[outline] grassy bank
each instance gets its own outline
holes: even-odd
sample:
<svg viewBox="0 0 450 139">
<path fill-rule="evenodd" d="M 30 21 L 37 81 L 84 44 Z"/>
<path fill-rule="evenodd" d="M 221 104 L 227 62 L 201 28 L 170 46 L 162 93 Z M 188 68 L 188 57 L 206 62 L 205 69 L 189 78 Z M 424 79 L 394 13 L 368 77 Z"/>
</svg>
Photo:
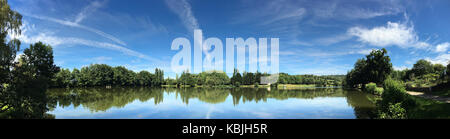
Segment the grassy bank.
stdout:
<svg viewBox="0 0 450 139">
<path fill-rule="evenodd" d="M 430 94 L 435 95 L 447 97 L 450 97 L 450 88 L 449 90 L 435 91 L 430 93 Z"/>
<path fill-rule="evenodd" d="M 414 96 L 412 96 L 412 98 L 416 103 L 416 107 L 407 111 L 408 118 L 419 119 L 437 119 L 435 118 L 442 119 L 446 119 L 450 118 L 450 104 L 432 100 Z"/>
</svg>

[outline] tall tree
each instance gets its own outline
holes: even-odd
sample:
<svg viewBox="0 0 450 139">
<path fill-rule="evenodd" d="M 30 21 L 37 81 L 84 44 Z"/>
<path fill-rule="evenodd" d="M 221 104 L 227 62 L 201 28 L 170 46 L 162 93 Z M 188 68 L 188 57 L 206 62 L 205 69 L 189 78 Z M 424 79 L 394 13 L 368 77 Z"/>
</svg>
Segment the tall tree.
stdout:
<svg viewBox="0 0 450 139">
<path fill-rule="evenodd" d="M 358 59 L 358 60 L 355 64 L 354 69 L 353 69 L 348 73 L 345 82 L 346 80 L 346 85 L 350 87 L 355 87 L 358 85 L 362 84 L 366 84 L 370 82 L 373 82 L 378 84 L 382 84 L 386 78 L 390 75 L 393 70 L 392 65 L 390 61 L 390 57 L 388 56 L 387 55 L 387 50 L 383 48 L 384 49 L 378 50 L 372 50 L 372 52 L 368 55 L 366 55 L 366 59 Z"/>
<path fill-rule="evenodd" d="M 450 61 L 449 64 L 448 64 L 446 69 L 446 73 L 449 78 L 450 81 Z"/>
<path fill-rule="evenodd" d="M 234 69 L 233 75 L 231 79 L 231 84 L 236 85 L 240 85 L 244 82 L 242 82 L 242 77 L 238 70 L 236 69 Z"/>
<path fill-rule="evenodd" d="M 369 81 L 374 82 L 380 84 L 382 84 L 387 77 L 389 76 L 393 69 L 390 61 L 390 57 L 388 56 L 387 55 L 387 50 L 384 48 L 380 50 L 375 50 L 370 53 L 370 54 L 366 56 L 367 70 L 368 71 L 367 78 Z"/>
<path fill-rule="evenodd" d="M 413 74 L 414 74 L 415 77 L 419 77 L 429 73 L 432 73 L 433 71 L 433 64 L 430 62 L 426 60 L 422 59 L 418 61 L 414 64 L 412 69 L 411 69 Z"/>
</svg>

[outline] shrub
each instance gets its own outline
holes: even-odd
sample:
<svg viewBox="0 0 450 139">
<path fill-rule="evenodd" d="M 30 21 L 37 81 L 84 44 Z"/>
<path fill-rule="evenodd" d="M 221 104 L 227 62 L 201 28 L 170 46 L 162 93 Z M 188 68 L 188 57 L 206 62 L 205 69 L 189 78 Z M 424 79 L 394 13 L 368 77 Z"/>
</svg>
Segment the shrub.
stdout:
<svg viewBox="0 0 450 139">
<path fill-rule="evenodd" d="M 406 110 L 401 106 L 402 104 L 403 103 L 398 103 L 394 104 L 390 103 L 387 111 L 385 112 L 379 112 L 381 113 L 380 116 L 381 119 L 405 119 L 407 118 L 406 114 Z"/>
<path fill-rule="evenodd" d="M 376 83 L 370 83 L 365 85 L 365 90 L 369 93 L 371 93 L 377 95 L 381 95 L 383 92 L 383 88 L 381 88 L 377 87 Z"/>
<path fill-rule="evenodd" d="M 257 88 L 259 87 L 259 83 L 257 82 L 255 82 L 254 87 Z"/>
<path fill-rule="evenodd" d="M 235 87 L 240 87 L 241 83 L 240 85 L 240 82 L 235 82 L 234 86 L 235 84 Z"/>
<path fill-rule="evenodd" d="M 402 116 L 407 117 L 405 116 L 400 114 L 408 112 L 407 111 L 407 110 L 415 106 L 415 102 L 411 97 L 411 96 L 406 93 L 406 89 L 405 88 L 402 84 L 401 82 L 390 79 L 387 79 L 384 83 L 383 90 L 384 88 L 384 90 L 381 96 L 381 100 L 377 102 L 377 104 L 380 114 L 380 118 L 401 118 Z"/>
</svg>

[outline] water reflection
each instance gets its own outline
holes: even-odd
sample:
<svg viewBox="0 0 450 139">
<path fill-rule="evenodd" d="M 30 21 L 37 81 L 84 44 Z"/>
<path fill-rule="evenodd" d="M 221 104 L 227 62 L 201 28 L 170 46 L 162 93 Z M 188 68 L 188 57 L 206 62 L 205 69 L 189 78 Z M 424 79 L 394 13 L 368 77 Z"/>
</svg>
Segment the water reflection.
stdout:
<svg viewBox="0 0 450 139">
<path fill-rule="evenodd" d="M 187 106 L 181 109 L 169 111 L 165 113 L 177 113 L 190 107 L 199 107 L 196 105 L 216 105 L 220 108 L 234 110 L 229 112 L 233 113 L 231 118 L 247 118 L 238 110 L 247 108 L 246 103 L 256 103 L 273 106 L 278 109 L 285 107 L 279 104 L 284 101 L 294 99 L 293 102 L 299 102 L 297 100 L 312 100 L 305 104 L 298 105 L 298 109 L 306 109 L 311 108 L 318 103 L 314 100 L 319 99 L 335 100 L 337 98 L 338 103 L 346 103 L 353 111 L 354 118 L 370 118 L 375 105 L 370 100 L 373 96 L 357 91 L 351 91 L 342 89 L 330 88 L 305 89 L 301 90 L 283 90 L 273 89 L 269 90 L 264 88 L 255 89 L 251 88 L 216 89 L 217 88 L 127 88 L 113 88 L 109 89 L 101 88 L 81 88 L 77 89 L 52 89 L 48 91 L 48 98 L 51 100 L 48 105 L 51 112 L 57 108 L 64 109 L 87 109 L 93 114 L 100 112 L 105 112 L 113 108 L 122 109 L 126 106 L 137 101 L 154 106 L 165 105 L 163 100 L 180 101 Z M 168 116 L 167 118 L 189 118 L 189 116 L 180 116 L 172 117 Z M 205 104 L 194 103 L 190 105 L 190 101 L 199 101 Z M 290 109 L 286 112 L 292 111 L 292 113 L 298 112 Z M 229 100 L 231 106 L 225 105 Z M 299 118 L 316 118 L 304 116 Z M 297 116 L 294 115 L 286 118 L 294 118 Z M 341 114 L 337 112 L 332 114 Z M 335 117 L 326 117 L 330 119 Z M 343 117 L 347 119 L 352 117 Z M 267 100 L 275 100 L 270 102 Z M 199 118 L 194 116 L 193 118 Z"/>
</svg>

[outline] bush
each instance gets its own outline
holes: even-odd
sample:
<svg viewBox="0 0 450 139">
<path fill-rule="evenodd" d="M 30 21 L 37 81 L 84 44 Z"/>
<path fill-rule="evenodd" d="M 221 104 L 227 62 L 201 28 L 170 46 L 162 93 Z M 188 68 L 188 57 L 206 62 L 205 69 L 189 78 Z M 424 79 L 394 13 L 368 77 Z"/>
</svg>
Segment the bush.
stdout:
<svg viewBox="0 0 450 139">
<path fill-rule="evenodd" d="M 382 95 L 383 91 L 383 88 L 381 88 L 377 87 L 376 83 L 368 83 L 370 84 L 366 84 L 365 87 L 365 91 L 368 91 L 366 92 L 371 93 L 377 95 Z"/>
<path fill-rule="evenodd" d="M 259 83 L 257 82 L 255 82 L 254 87 L 257 88 L 259 87 Z"/>
<path fill-rule="evenodd" d="M 240 85 L 240 82 L 235 82 L 234 86 L 235 84 L 235 87 L 240 87 L 241 83 Z"/>
<path fill-rule="evenodd" d="M 400 106 L 403 104 L 399 103 L 394 104 L 390 103 L 389 106 L 388 110 L 385 112 L 379 112 L 381 113 L 380 116 L 381 119 L 405 119 L 407 118 L 406 114 L 406 110 Z"/>
<path fill-rule="evenodd" d="M 384 90 L 381 96 L 381 100 L 377 102 L 377 104 L 380 114 L 380 118 L 401 118 L 402 116 L 407 117 L 405 116 L 400 114 L 408 112 L 407 111 L 407 110 L 415 106 L 415 102 L 411 97 L 411 96 L 406 93 L 406 90 L 402 83 L 391 79 L 387 79 L 384 83 L 383 90 L 384 88 Z"/>
</svg>

